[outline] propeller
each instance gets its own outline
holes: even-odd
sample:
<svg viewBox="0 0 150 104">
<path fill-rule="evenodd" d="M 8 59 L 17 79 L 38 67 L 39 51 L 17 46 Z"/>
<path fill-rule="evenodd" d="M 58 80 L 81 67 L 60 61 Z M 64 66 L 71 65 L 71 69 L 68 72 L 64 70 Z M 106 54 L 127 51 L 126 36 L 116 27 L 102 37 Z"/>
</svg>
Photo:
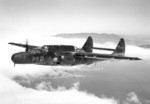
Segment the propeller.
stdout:
<svg viewBox="0 0 150 104">
<path fill-rule="evenodd" d="M 26 42 L 25 49 L 26 47 L 25 51 L 27 52 L 29 49 L 28 43 L 28 39 L 26 39 Z"/>
</svg>

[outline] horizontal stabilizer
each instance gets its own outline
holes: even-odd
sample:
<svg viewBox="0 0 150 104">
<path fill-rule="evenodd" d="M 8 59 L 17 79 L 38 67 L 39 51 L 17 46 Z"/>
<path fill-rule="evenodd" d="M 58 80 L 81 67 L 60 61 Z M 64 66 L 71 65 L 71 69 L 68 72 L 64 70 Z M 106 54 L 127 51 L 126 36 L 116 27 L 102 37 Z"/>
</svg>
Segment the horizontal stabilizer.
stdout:
<svg viewBox="0 0 150 104">
<path fill-rule="evenodd" d="M 100 50 L 113 51 L 115 51 L 115 49 L 108 48 L 104 48 L 94 47 L 87 47 L 90 48 Z"/>
</svg>

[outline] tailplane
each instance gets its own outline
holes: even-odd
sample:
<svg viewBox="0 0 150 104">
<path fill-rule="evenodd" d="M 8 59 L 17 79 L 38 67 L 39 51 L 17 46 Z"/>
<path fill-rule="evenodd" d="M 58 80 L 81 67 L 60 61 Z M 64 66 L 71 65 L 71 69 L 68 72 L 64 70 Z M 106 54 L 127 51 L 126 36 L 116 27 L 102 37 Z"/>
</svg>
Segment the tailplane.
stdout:
<svg viewBox="0 0 150 104">
<path fill-rule="evenodd" d="M 112 54 L 112 55 L 117 56 L 124 56 L 125 54 L 125 42 L 123 38 L 121 38 L 115 50 Z"/>
<path fill-rule="evenodd" d="M 90 47 L 93 47 L 93 42 L 92 37 L 89 36 L 87 40 L 83 46 L 82 48 L 85 52 L 89 52 L 92 53 L 93 49 Z"/>
</svg>

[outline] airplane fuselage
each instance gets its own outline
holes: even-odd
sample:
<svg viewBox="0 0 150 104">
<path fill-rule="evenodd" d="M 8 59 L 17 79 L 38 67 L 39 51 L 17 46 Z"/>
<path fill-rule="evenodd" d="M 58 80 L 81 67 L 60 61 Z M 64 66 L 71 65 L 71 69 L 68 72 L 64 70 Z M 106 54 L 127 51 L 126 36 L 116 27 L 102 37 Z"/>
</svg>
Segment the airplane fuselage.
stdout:
<svg viewBox="0 0 150 104">
<path fill-rule="evenodd" d="M 98 60 L 94 59 L 87 59 L 80 57 L 82 56 L 78 57 L 74 57 L 74 53 L 80 51 L 80 52 L 84 51 L 81 49 L 77 49 L 76 47 L 69 45 L 46 45 L 40 48 L 34 48 L 26 52 L 22 52 L 16 53 L 12 55 L 12 61 L 16 64 L 31 64 L 48 65 L 52 65 L 50 66 L 57 65 L 67 65 L 69 66 L 83 64 L 91 64 L 96 61 Z"/>
</svg>

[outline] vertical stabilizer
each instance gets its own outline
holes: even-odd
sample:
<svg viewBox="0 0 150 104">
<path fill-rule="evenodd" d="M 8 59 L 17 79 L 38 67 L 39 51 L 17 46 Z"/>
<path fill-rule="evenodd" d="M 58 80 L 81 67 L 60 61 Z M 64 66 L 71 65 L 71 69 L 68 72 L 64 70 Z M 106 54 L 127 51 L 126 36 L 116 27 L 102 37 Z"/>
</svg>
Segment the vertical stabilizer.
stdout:
<svg viewBox="0 0 150 104">
<path fill-rule="evenodd" d="M 91 36 L 89 36 L 87 40 L 83 46 L 82 48 L 85 52 L 89 52 L 92 53 L 92 48 L 90 47 L 93 47 L 93 41 Z"/>
<path fill-rule="evenodd" d="M 117 56 L 124 56 L 125 54 L 125 42 L 123 38 L 121 38 L 115 50 L 112 54 L 112 55 Z"/>
</svg>

